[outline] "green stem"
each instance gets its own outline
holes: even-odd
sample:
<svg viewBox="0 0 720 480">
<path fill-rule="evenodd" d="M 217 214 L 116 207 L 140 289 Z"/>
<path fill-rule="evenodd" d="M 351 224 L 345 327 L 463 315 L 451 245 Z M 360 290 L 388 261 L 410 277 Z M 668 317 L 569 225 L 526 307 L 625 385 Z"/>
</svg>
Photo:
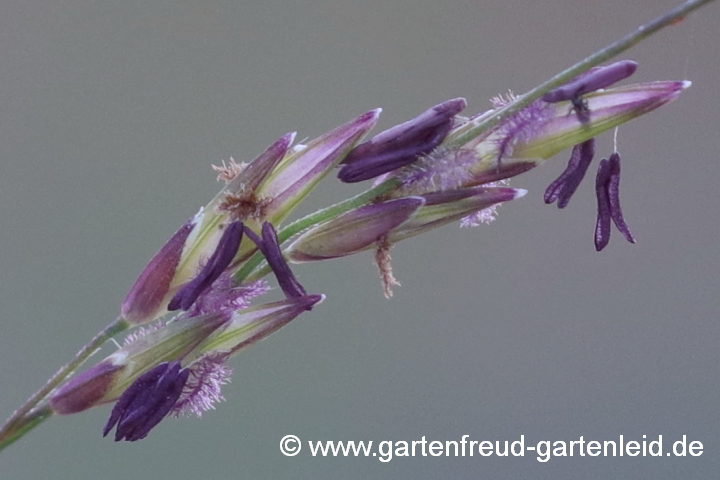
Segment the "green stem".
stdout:
<svg viewBox="0 0 720 480">
<path fill-rule="evenodd" d="M 549 91 L 564 84 L 593 67 L 614 57 L 647 38 L 661 29 L 682 19 L 696 9 L 714 0 L 689 0 L 671 11 L 640 27 L 624 37 L 591 55 L 541 84 L 472 126 L 461 130 L 458 134 L 447 139 L 444 144 L 449 147 L 464 145 L 492 129 L 506 119 L 526 107 Z M 316 212 L 292 223 L 281 230 L 278 235 L 278 240 L 281 244 L 301 231 L 339 216 L 353 209 L 375 200 L 398 186 L 398 181 L 391 179 L 357 196 Z M 233 279 L 238 285 L 245 281 L 252 281 L 263 277 L 271 271 L 267 266 L 257 271 L 253 272 L 262 262 L 263 258 L 261 252 L 257 252 L 234 274 Z"/>
<path fill-rule="evenodd" d="M 5 435 L 0 442 L 0 451 L 10 445 L 23 436 L 28 432 L 53 415 L 53 412 L 49 405 L 49 404 L 37 409 L 32 410 L 23 417 L 23 422 L 19 424 Z"/>
<path fill-rule="evenodd" d="M 43 387 L 36 392 L 18 409 L 11 416 L 0 429 L 0 450 L 17 440 L 52 414 L 48 406 L 44 409 L 32 411 L 48 394 L 62 382 L 111 337 L 128 328 L 129 324 L 124 318 L 118 317 L 100 332 L 87 344 L 80 350 L 70 362 L 59 369 L 46 383 Z M 44 412 L 47 408 L 46 414 L 40 418 L 36 412 Z"/>
</svg>

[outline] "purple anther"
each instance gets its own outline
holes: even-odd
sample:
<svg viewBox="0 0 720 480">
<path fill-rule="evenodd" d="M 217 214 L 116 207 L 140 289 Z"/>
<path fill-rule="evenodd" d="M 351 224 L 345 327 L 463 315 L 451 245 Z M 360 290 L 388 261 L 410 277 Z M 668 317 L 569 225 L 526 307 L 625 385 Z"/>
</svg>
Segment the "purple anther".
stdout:
<svg viewBox="0 0 720 480">
<path fill-rule="evenodd" d="M 375 153 L 380 149 L 387 145 L 408 142 L 417 136 L 420 135 L 452 118 L 466 108 L 468 102 L 463 97 L 449 100 L 430 108 L 414 118 L 410 120 L 386 130 L 376 135 L 369 141 L 358 146 L 354 150 L 343 163 L 351 163 L 354 154 L 362 156 Z"/>
<path fill-rule="evenodd" d="M 168 364 L 164 363 L 157 366 L 139 377 L 128 387 L 117 401 L 114 407 L 103 431 L 103 436 L 106 436 L 118 422 L 123 415 L 139 394 L 155 384 L 162 374 L 167 368 Z"/>
<path fill-rule="evenodd" d="M 447 101 L 428 110 L 413 119 L 382 132 L 366 142 L 354 148 L 342 162 L 345 166 L 340 171 L 338 176 L 343 182 L 352 183 L 372 178 L 412 163 L 418 156 L 430 152 L 443 141 L 453 126 L 453 117 L 467 106 L 466 99 L 458 98 Z"/>
<path fill-rule="evenodd" d="M 596 180 L 596 192 L 598 204 L 598 212 L 595 236 L 595 243 L 597 251 L 601 250 L 608 244 L 610 236 L 610 218 L 615 223 L 616 227 L 629 243 L 637 243 L 623 217 L 619 197 L 620 165 L 620 155 L 616 152 L 610 156 L 609 160 L 603 159 L 599 165 Z"/>
<path fill-rule="evenodd" d="M 582 95 L 607 87 L 632 75 L 636 70 L 638 66 L 636 62 L 629 60 L 623 60 L 604 67 L 599 68 L 564 85 L 548 92 L 543 96 L 543 100 L 549 103 L 553 103 L 570 100 L 575 101 Z"/>
<path fill-rule="evenodd" d="M 257 246 L 266 259 L 269 265 L 276 277 L 279 285 L 283 291 L 287 298 L 296 298 L 304 296 L 308 293 L 296 278 L 286 261 L 284 257 L 278 241 L 276 231 L 270 222 L 265 222 L 262 227 L 262 239 L 250 229 L 245 226 L 245 233 Z"/>
<path fill-rule="evenodd" d="M 582 143 L 574 146 L 572 152 L 568 165 L 564 172 L 554 181 L 550 185 L 546 190 L 544 196 L 545 203 L 550 204 L 558 200 L 558 208 L 563 208 L 567 206 L 572 196 L 578 187 L 585 175 L 594 156 L 595 150 L 595 140 L 592 138 Z"/>
<path fill-rule="evenodd" d="M 385 173 L 393 171 L 412 163 L 421 155 L 430 152 L 442 142 L 452 128 L 453 120 L 447 120 L 427 132 L 425 136 L 416 138 L 415 143 L 404 146 L 398 144 L 396 149 L 386 149 L 382 152 L 356 159 L 351 163 L 343 166 L 338 174 L 338 178 L 345 183 L 355 183 L 376 177 Z"/>
<path fill-rule="evenodd" d="M 244 229 L 244 233 L 258 248 L 264 256 L 264 247 L 262 238 L 258 235 L 251 229 L 245 225 Z"/>
<path fill-rule="evenodd" d="M 197 276 L 183 286 L 173 297 L 168 306 L 168 310 L 172 311 L 180 309 L 184 310 L 188 310 L 199 296 L 210 287 L 213 282 L 221 275 L 230 264 L 236 254 L 241 242 L 243 233 L 243 222 L 237 221 L 227 226 L 214 252 L 210 258 Z"/>
<path fill-rule="evenodd" d="M 577 168 L 580 162 L 581 145 L 577 143 L 573 148 L 567 168 L 561 174 L 561 175 L 548 186 L 544 194 L 544 202 L 547 204 L 551 204 L 556 201 L 560 194 L 568 179 Z"/>
<path fill-rule="evenodd" d="M 611 169 L 610 164 L 607 159 L 602 159 L 598 167 L 596 179 L 597 215 L 595 234 L 595 242 L 596 250 L 600 251 L 608 244 L 610 237 L 611 206 L 608 194 L 608 185 L 611 175 Z"/>
<path fill-rule="evenodd" d="M 620 165 L 620 155 L 616 152 L 609 157 L 610 178 L 607 188 L 611 216 L 617 228 L 623 235 L 628 242 L 633 243 L 637 243 L 623 217 L 619 197 Z"/>
<path fill-rule="evenodd" d="M 135 441 L 145 438 L 149 433 L 172 409 L 178 400 L 189 377 L 190 369 L 184 369 L 177 372 L 177 376 L 173 377 L 171 382 L 168 383 L 166 388 L 162 390 L 158 388 L 153 398 L 153 407 L 149 408 L 142 423 L 138 427 L 133 430 L 132 437 L 125 437 L 129 441 Z"/>
<path fill-rule="evenodd" d="M 162 363 L 136 379 L 118 400 L 103 431 L 103 436 L 107 435 L 117 423 L 115 440 L 135 441 L 146 437 L 150 430 L 160 422 L 170 411 L 177 401 L 188 379 L 190 371 L 186 369 L 182 369 L 179 361 L 169 363 Z"/>
<path fill-rule="evenodd" d="M 284 257 L 278 241 L 276 232 L 271 223 L 265 222 L 262 227 L 263 243 L 265 248 L 264 253 L 267 260 L 277 278 L 280 287 L 288 298 L 295 298 L 307 295 L 307 293 L 305 289 L 296 278 L 291 270 Z"/>
</svg>

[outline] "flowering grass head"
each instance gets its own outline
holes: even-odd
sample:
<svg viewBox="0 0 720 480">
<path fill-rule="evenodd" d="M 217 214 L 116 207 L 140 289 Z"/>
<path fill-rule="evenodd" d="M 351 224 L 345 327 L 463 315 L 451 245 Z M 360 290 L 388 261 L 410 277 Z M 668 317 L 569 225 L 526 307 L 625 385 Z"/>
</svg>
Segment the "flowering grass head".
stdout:
<svg viewBox="0 0 720 480">
<path fill-rule="evenodd" d="M 291 133 L 282 137 L 267 148 L 267 150 L 246 166 L 236 166 L 223 172 L 220 177 L 226 181 L 226 185 L 211 202 L 181 227 L 150 261 L 131 288 L 121 307 L 121 316 L 128 321 L 135 324 L 147 323 L 165 314 L 168 310 L 168 304 L 179 289 L 194 276 L 201 267 L 216 251 L 225 230 L 226 224 L 253 216 L 257 209 L 257 201 L 252 208 L 246 208 L 250 200 L 256 198 L 255 191 L 259 185 L 284 157 L 295 135 Z M 233 201 L 235 207 L 243 199 L 244 211 L 228 207 L 229 198 Z M 249 252 L 235 252 L 240 256 Z"/>
<path fill-rule="evenodd" d="M 232 371 L 226 364 L 228 358 L 274 332 L 321 301 L 323 295 L 309 295 L 292 273 L 280 250 L 274 228 L 266 221 L 262 228 L 262 239 L 238 220 L 226 226 L 214 252 L 202 267 L 196 277 L 187 282 L 169 302 L 168 309 L 184 311 L 168 322 L 159 322 L 148 328 L 142 327 L 128 337 L 123 347 L 52 394 L 51 403 L 54 412 L 62 414 L 76 413 L 99 404 L 115 401 L 115 406 L 103 432 L 105 436 L 116 426 L 115 440 L 135 441 L 143 438 L 171 411 L 177 416 L 191 412 L 200 416 L 203 411 L 214 408 L 214 403 L 224 399 L 220 387 L 229 382 Z M 260 280 L 248 286 L 228 285 L 230 277 L 227 271 L 242 242 L 244 230 L 248 233 L 247 239 L 266 256 L 287 299 L 250 308 L 250 298 L 267 291 L 266 282 Z"/>
<path fill-rule="evenodd" d="M 692 0 L 596 53 L 524 95 L 495 96 L 489 111 L 467 117 L 458 115 L 468 106 L 464 98 L 450 99 L 361 143 L 378 119 L 381 109 L 371 110 L 305 144 L 293 145 L 295 132 L 283 135 L 250 163 L 230 161 L 214 168 L 224 185 L 219 193 L 176 231 L 144 268 L 122 303 L 120 316 L 87 344 L 75 358 L 13 414 L 0 431 L 0 449 L 8 445 L 52 414 L 73 414 L 98 405 L 116 402 L 102 434 L 115 430 L 115 440 L 142 440 L 166 415 L 202 414 L 224 399 L 220 388 L 230 380 L 229 358 L 273 333 L 322 301 L 325 295 L 308 293 L 288 264 L 330 259 L 374 249 L 386 297 L 398 283 L 392 271 L 390 249 L 400 241 L 452 222 L 471 227 L 493 221 L 499 205 L 526 196 L 524 189 L 509 186 L 508 180 L 537 166 L 560 151 L 573 148 L 567 169 L 545 191 L 545 201 L 565 208 L 593 161 L 597 134 L 645 114 L 677 98 L 690 82 L 653 82 L 617 87 L 613 84 L 634 74 L 638 64 L 625 60 L 603 67 L 597 66 L 708 1 Z M 595 241 L 598 251 L 608 244 L 611 220 L 628 241 L 635 242 L 619 204 L 620 155 L 616 152 L 599 162 L 596 180 L 597 214 Z M 375 179 L 369 190 L 283 226 L 295 209 L 335 167 L 342 182 L 352 183 Z M 135 328 L 121 347 L 90 368 L 61 385 L 62 381 L 108 339 L 130 326 Z M 284 299 L 251 306 L 253 300 L 271 290 L 264 276 L 273 272 Z M 161 318 L 174 311 L 173 318 Z"/>
<path fill-rule="evenodd" d="M 121 316 L 133 324 L 149 323 L 170 311 L 180 308 L 187 310 L 197 297 L 225 272 L 231 271 L 258 248 L 253 242 L 239 242 L 244 228 L 233 227 L 238 221 L 251 230 L 259 231 L 263 222 L 280 223 L 315 186 L 324 177 L 343 159 L 349 151 L 374 125 L 380 113 L 379 108 L 366 113 L 299 148 L 290 149 L 295 132 L 284 135 L 248 164 L 241 164 L 231 161 L 230 166 L 214 167 L 219 173 L 218 178 L 227 183 L 213 200 L 179 229 L 147 265 L 127 295 L 121 309 Z M 234 255 L 228 258 L 229 246 L 238 243 Z M 240 232 L 240 238 L 228 237 L 226 232 Z"/>
<path fill-rule="evenodd" d="M 165 415 L 202 414 L 223 398 L 220 388 L 230 380 L 232 370 L 226 363 L 232 355 L 268 336 L 325 298 L 321 295 L 310 295 L 287 264 L 331 259 L 373 249 L 387 297 L 398 283 L 393 274 L 389 251 L 395 243 L 461 219 L 463 227 L 492 222 L 499 204 L 524 197 L 527 190 L 508 186 L 506 180 L 535 167 L 561 149 L 573 147 L 567 169 L 545 192 L 545 202 L 566 206 L 582 180 L 595 154 L 594 135 L 670 102 L 689 84 L 685 82 L 657 82 L 597 91 L 598 85 L 607 86 L 635 67 L 626 63 L 591 73 L 529 105 L 485 133 L 462 143 L 456 141 L 489 116 L 488 112 L 467 118 L 457 116 L 466 107 L 465 99 L 453 99 L 426 110 L 416 118 L 389 129 L 356 146 L 375 123 L 381 110 L 373 110 L 303 146 L 291 147 L 295 133 L 284 135 L 248 165 L 234 163 L 215 168 L 225 185 L 218 195 L 176 232 L 143 271 L 122 305 L 122 317 L 134 323 L 144 323 L 170 311 L 180 311 L 176 317 L 135 333 L 123 347 L 57 390 L 50 399 L 55 413 L 74 413 L 104 403 L 117 402 L 103 433 L 116 427 L 115 440 L 135 441 L 145 437 Z M 340 180 L 352 182 L 378 177 L 372 190 L 385 188 L 383 193 L 362 201 L 352 199 L 327 215 L 324 210 L 287 247 L 282 244 L 293 235 L 275 229 L 326 175 L 340 164 Z M 598 206 L 596 244 L 598 251 L 607 244 L 611 219 L 628 240 L 634 241 L 619 206 L 619 156 L 616 152 L 607 160 L 601 160 L 596 183 Z M 265 259 L 266 271 L 273 272 L 286 299 L 253 307 L 250 300 L 270 290 L 266 280 L 239 275 L 258 255 Z M 493 111 L 503 108 L 516 97 L 495 98 Z M 582 115 L 572 110 L 582 98 Z"/>
<path fill-rule="evenodd" d="M 56 413 L 65 414 L 77 413 L 92 407 L 121 399 L 121 405 L 111 417 L 106 432 L 118 421 L 117 414 L 126 416 L 142 407 L 147 414 L 142 421 L 133 417 L 125 422 L 130 430 L 136 429 L 140 423 L 151 422 L 151 412 L 164 412 L 161 418 L 170 412 L 201 412 L 211 408 L 214 402 L 221 399 L 220 386 L 229 381 L 231 370 L 225 365 L 228 358 L 271 334 L 320 302 L 324 297 L 320 295 L 305 295 L 232 312 L 224 311 L 209 315 L 177 319 L 140 335 L 90 369 L 73 379 L 55 392 L 51 398 L 51 406 Z M 178 364 L 174 377 L 186 371 L 183 382 L 159 385 L 159 365 Z M 180 390 L 172 404 L 156 404 L 166 387 Z M 136 440 L 143 437 L 149 429 L 144 434 L 124 435 L 120 426 L 115 439 Z"/>
</svg>

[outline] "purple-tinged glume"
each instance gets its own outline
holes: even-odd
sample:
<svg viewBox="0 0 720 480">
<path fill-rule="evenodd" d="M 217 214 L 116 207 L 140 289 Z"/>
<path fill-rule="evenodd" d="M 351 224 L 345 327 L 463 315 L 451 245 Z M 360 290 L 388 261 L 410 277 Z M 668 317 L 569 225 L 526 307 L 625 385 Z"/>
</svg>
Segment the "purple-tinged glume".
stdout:
<svg viewBox="0 0 720 480">
<path fill-rule="evenodd" d="M 172 311 L 180 309 L 184 310 L 188 310 L 199 296 L 210 287 L 213 282 L 222 274 L 232 261 L 238 249 L 242 239 L 243 231 L 243 222 L 237 221 L 227 226 L 214 252 L 210 258 L 197 276 L 183 286 L 174 296 L 168 305 L 168 310 Z"/>
<path fill-rule="evenodd" d="M 275 169 L 266 181 L 261 184 L 254 193 L 258 198 L 270 200 L 264 207 L 262 218 L 277 224 L 283 221 L 317 183 L 340 163 L 352 148 L 377 122 L 382 109 L 374 109 L 343 125 L 307 143 L 306 148 L 293 150 Z"/>
<path fill-rule="evenodd" d="M 580 99 L 582 110 L 574 105 L 577 115 L 570 114 L 563 104 L 550 104 L 543 102 L 552 114 L 538 131 L 525 141 L 513 144 L 512 157 L 519 159 L 533 159 L 537 158 L 546 159 L 567 148 L 580 143 L 605 131 L 656 109 L 678 98 L 681 93 L 691 86 L 690 81 L 670 81 L 666 82 L 653 82 L 608 88 L 600 92 L 595 92 Z M 501 137 L 493 135 L 489 140 L 498 141 Z"/>
<path fill-rule="evenodd" d="M 503 187 L 482 186 L 478 186 L 445 191 L 440 191 L 421 195 L 426 203 L 407 221 L 390 231 L 388 239 L 392 244 L 439 227 L 448 223 L 467 218 L 466 226 L 470 226 L 474 219 L 466 217 L 472 216 L 479 211 L 490 209 L 500 203 L 523 197 L 527 192 L 526 190 Z M 484 217 L 478 214 L 477 218 Z"/>
<path fill-rule="evenodd" d="M 349 211 L 329 221 L 319 225 L 307 231 L 288 247 L 289 257 L 294 263 L 324 260 L 353 254 L 362 250 L 373 247 L 396 228 L 408 221 L 426 202 L 422 197 L 407 197 L 392 200 L 364 205 Z"/>
<path fill-rule="evenodd" d="M 198 221 L 197 215 L 186 222 L 166 243 L 156 254 L 139 276 L 123 302 L 121 310 L 122 316 L 128 321 L 139 324 L 154 319 L 157 311 L 162 307 L 161 303 L 167 294 L 179 263 L 187 240 Z"/>
<path fill-rule="evenodd" d="M 290 132 L 281 137 L 272 144 L 261 154 L 247 165 L 244 170 L 230 181 L 224 190 L 237 193 L 247 191 L 254 191 L 268 176 L 284 157 L 290 145 L 294 140 L 296 133 Z"/>
<path fill-rule="evenodd" d="M 215 345 L 215 351 L 225 353 L 229 356 L 235 354 L 267 337 L 289 323 L 302 313 L 311 310 L 316 305 L 325 299 L 325 295 L 319 294 L 285 299 L 281 301 L 273 302 L 239 312 L 235 312 L 229 326 L 222 332 L 222 336 L 225 340 Z"/>
<path fill-rule="evenodd" d="M 113 363 L 110 359 L 105 359 L 86 371 L 75 376 L 51 394 L 50 404 L 54 412 L 61 414 L 68 414 L 80 412 L 102 402 L 105 395 L 112 387 L 115 381 L 122 376 L 125 365 Z"/>
</svg>

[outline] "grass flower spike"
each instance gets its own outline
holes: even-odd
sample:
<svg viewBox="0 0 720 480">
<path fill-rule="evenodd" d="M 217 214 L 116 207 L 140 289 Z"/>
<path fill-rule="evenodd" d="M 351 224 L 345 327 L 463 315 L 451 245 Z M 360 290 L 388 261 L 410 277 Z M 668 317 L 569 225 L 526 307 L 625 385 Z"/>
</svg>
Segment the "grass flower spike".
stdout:
<svg viewBox="0 0 720 480">
<path fill-rule="evenodd" d="M 121 309 L 121 316 L 131 323 L 138 324 L 149 322 L 166 313 L 168 304 L 179 288 L 195 276 L 202 263 L 214 253 L 223 234 L 224 225 L 232 221 L 245 218 L 257 209 L 257 201 L 251 207 L 247 207 L 255 197 L 254 191 L 257 187 L 277 165 L 284 156 L 294 137 L 294 132 L 280 138 L 245 168 L 236 173 L 214 199 L 176 232 L 146 266 L 127 295 Z M 227 207 L 229 199 L 233 199 L 233 208 Z M 244 209 L 241 214 L 238 206 L 241 202 Z"/>
<path fill-rule="evenodd" d="M 50 403 L 54 412 L 62 414 L 77 413 L 91 407 L 113 401 L 119 397 L 138 377 L 163 362 L 173 361 L 184 358 L 188 355 L 213 332 L 230 321 L 231 316 L 230 312 L 220 312 L 210 315 L 196 317 L 177 322 L 172 322 L 158 328 L 152 329 L 133 338 L 124 346 L 94 366 L 71 380 L 52 394 Z"/>
<path fill-rule="evenodd" d="M 594 157 L 597 135 L 669 103 L 690 86 L 690 81 L 662 81 L 614 86 L 637 71 L 637 62 L 626 60 L 600 66 L 636 43 L 709 1 L 692 0 L 573 66 L 523 95 L 511 94 L 495 97 L 488 111 L 465 117 L 460 115 L 468 105 L 464 98 L 456 98 L 437 104 L 415 117 L 361 142 L 377 122 L 382 109 L 371 110 L 303 145 L 292 146 L 296 133 L 286 133 L 249 163 L 230 161 L 214 168 L 223 185 L 218 194 L 178 229 L 147 264 L 121 303 L 120 316 L 95 336 L 0 428 L 0 449 L 5 448 L 51 416 L 72 414 L 115 402 L 102 434 L 107 435 L 115 428 L 114 440 L 135 441 L 146 437 L 166 416 L 201 415 L 224 399 L 220 388 L 231 380 L 230 358 L 285 326 L 324 300 L 323 294 L 309 294 L 288 263 L 305 263 L 373 251 L 387 298 L 398 283 L 392 271 L 390 249 L 400 241 L 457 221 L 461 226 L 476 226 L 493 221 L 498 205 L 526 196 L 527 190 L 509 185 L 508 180 L 532 169 L 563 150 L 572 149 L 566 170 L 545 190 L 544 201 L 565 208 L 577 190 Z M 611 220 L 629 242 L 636 242 L 619 207 L 620 155 L 616 152 L 599 162 L 595 185 L 597 208 L 595 243 L 597 251 L 608 245 Z M 294 209 L 335 169 L 342 184 L 375 179 L 365 191 L 286 224 Z M 125 342 L 103 359 L 68 380 L 69 376 L 109 339 L 133 327 Z M 253 304 L 257 298 L 271 291 L 269 275 L 273 273 L 282 299 Z"/>
</svg>

